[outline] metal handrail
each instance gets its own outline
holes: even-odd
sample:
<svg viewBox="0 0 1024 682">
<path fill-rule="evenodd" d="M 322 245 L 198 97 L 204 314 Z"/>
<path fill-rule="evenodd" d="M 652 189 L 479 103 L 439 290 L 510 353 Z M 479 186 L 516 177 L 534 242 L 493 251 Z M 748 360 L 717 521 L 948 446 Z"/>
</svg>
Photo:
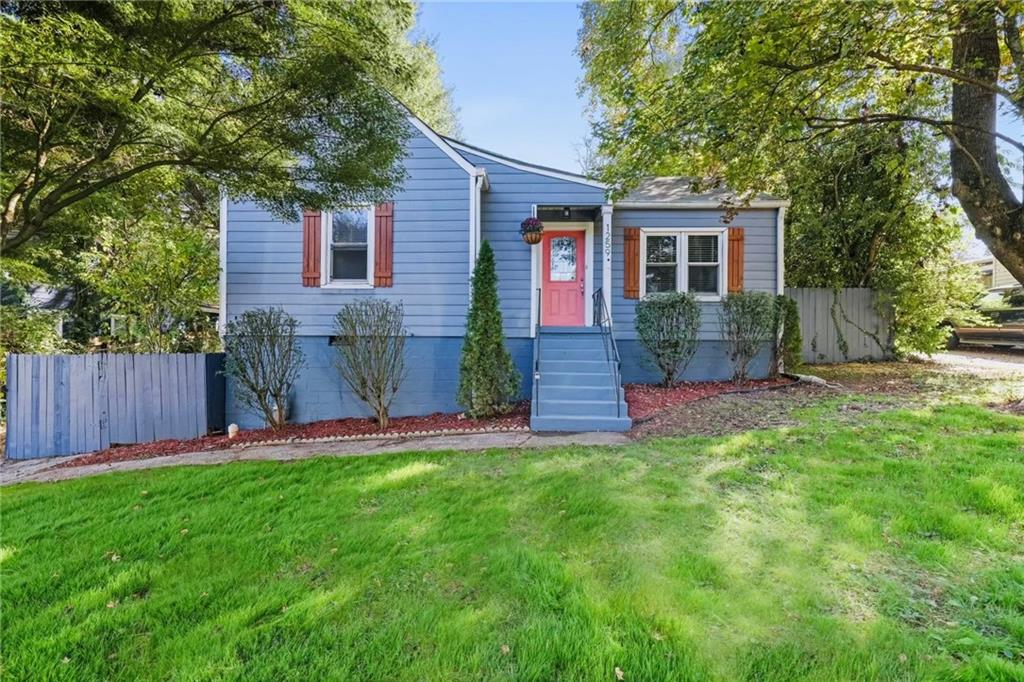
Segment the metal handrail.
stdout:
<svg viewBox="0 0 1024 682">
<path fill-rule="evenodd" d="M 611 318 L 603 294 L 602 287 L 593 292 L 593 308 L 595 315 L 594 325 L 601 329 L 602 343 L 604 348 L 606 360 L 612 368 L 613 391 L 615 398 L 617 417 L 621 417 L 621 402 L 619 398 L 619 391 L 621 387 L 621 360 L 617 346 L 611 326 Z"/>
<path fill-rule="evenodd" d="M 538 287 L 536 291 L 537 301 L 537 315 L 534 332 L 534 365 L 533 370 L 532 411 L 535 416 L 540 416 L 539 386 L 541 378 L 540 365 L 540 344 L 541 336 L 540 332 L 541 322 L 541 289 Z"/>
</svg>

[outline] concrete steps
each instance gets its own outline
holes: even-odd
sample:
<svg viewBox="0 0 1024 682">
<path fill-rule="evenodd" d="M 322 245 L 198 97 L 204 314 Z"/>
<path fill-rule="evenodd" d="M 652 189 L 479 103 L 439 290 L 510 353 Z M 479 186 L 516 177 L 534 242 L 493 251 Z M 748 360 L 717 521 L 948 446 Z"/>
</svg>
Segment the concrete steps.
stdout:
<svg viewBox="0 0 1024 682">
<path fill-rule="evenodd" d="M 531 418 L 531 429 L 535 431 L 561 432 L 584 431 L 628 431 L 631 425 L 622 387 L 616 384 L 610 354 L 598 327 L 550 328 L 541 327 L 539 334 L 539 377 L 535 378 L 536 385 Z"/>
</svg>

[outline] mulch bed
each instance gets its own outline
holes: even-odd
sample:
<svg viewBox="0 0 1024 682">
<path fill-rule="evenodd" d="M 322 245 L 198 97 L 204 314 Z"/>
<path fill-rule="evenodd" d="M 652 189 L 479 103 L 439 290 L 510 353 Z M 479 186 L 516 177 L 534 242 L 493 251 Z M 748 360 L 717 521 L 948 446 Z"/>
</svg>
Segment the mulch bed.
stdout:
<svg viewBox="0 0 1024 682">
<path fill-rule="evenodd" d="M 297 440 L 362 436 L 378 436 L 383 437 L 426 432 L 483 431 L 520 429 L 529 426 L 530 411 L 529 400 L 517 404 L 511 412 L 504 416 L 490 419 L 470 419 L 459 414 L 437 413 L 425 416 L 393 418 L 386 430 L 379 430 L 374 420 L 366 418 L 351 418 L 319 421 L 307 424 L 290 424 L 277 431 L 268 428 L 242 431 L 233 440 L 224 435 L 207 436 L 188 440 L 171 439 L 147 443 L 117 446 L 62 462 L 56 468 L 73 467 L 136 460 L 184 453 L 220 450 L 247 444 L 255 444 L 268 441 Z"/>
<path fill-rule="evenodd" d="M 625 394 L 630 416 L 635 422 L 646 420 L 662 409 L 718 395 L 764 389 L 793 384 L 795 380 L 781 377 L 773 380 L 755 380 L 737 384 L 730 381 L 710 382 L 683 382 L 674 387 L 668 388 L 657 385 L 641 384 L 629 384 L 625 386 Z"/>
</svg>

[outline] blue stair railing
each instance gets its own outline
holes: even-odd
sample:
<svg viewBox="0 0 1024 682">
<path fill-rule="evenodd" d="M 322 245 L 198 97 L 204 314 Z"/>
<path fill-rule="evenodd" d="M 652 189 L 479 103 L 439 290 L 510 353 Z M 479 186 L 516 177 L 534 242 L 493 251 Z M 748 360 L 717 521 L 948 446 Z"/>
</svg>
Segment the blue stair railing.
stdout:
<svg viewBox="0 0 1024 682">
<path fill-rule="evenodd" d="M 622 417 L 621 412 L 622 401 L 618 398 L 621 387 L 621 361 L 615 338 L 612 331 L 610 314 L 603 296 L 602 288 L 598 288 L 593 294 L 594 325 L 600 328 L 606 359 L 611 369 L 611 375 L 616 406 L 616 417 Z"/>
</svg>

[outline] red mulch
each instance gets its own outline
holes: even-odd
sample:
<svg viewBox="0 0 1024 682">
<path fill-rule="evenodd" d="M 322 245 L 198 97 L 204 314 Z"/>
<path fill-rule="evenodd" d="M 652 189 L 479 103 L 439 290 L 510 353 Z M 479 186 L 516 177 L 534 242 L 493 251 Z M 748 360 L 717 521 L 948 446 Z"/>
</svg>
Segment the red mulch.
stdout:
<svg viewBox="0 0 1024 682">
<path fill-rule="evenodd" d="M 351 418 L 319 421 L 307 424 L 290 424 L 277 431 L 268 428 L 240 431 L 235 439 L 229 440 L 226 435 L 207 436 L 189 440 L 171 439 L 147 443 L 117 446 L 62 462 L 58 467 L 72 467 L 144 459 L 182 453 L 219 450 L 237 445 L 271 440 L 320 438 L 350 436 L 386 436 L 425 431 L 452 430 L 482 430 L 529 426 L 530 408 L 528 400 L 516 405 L 511 412 L 504 416 L 490 419 L 470 419 L 457 414 L 438 413 L 422 416 L 393 418 L 386 430 L 379 430 L 374 420 L 367 418 Z"/>
<path fill-rule="evenodd" d="M 730 381 L 710 382 L 683 382 L 669 389 L 658 385 L 640 384 L 629 384 L 625 386 L 625 395 L 629 411 L 629 416 L 635 420 L 643 420 L 665 408 L 721 394 L 747 391 L 791 384 L 795 380 L 784 378 L 770 380 L 757 380 L 736 384 Z"/>
</svg>

